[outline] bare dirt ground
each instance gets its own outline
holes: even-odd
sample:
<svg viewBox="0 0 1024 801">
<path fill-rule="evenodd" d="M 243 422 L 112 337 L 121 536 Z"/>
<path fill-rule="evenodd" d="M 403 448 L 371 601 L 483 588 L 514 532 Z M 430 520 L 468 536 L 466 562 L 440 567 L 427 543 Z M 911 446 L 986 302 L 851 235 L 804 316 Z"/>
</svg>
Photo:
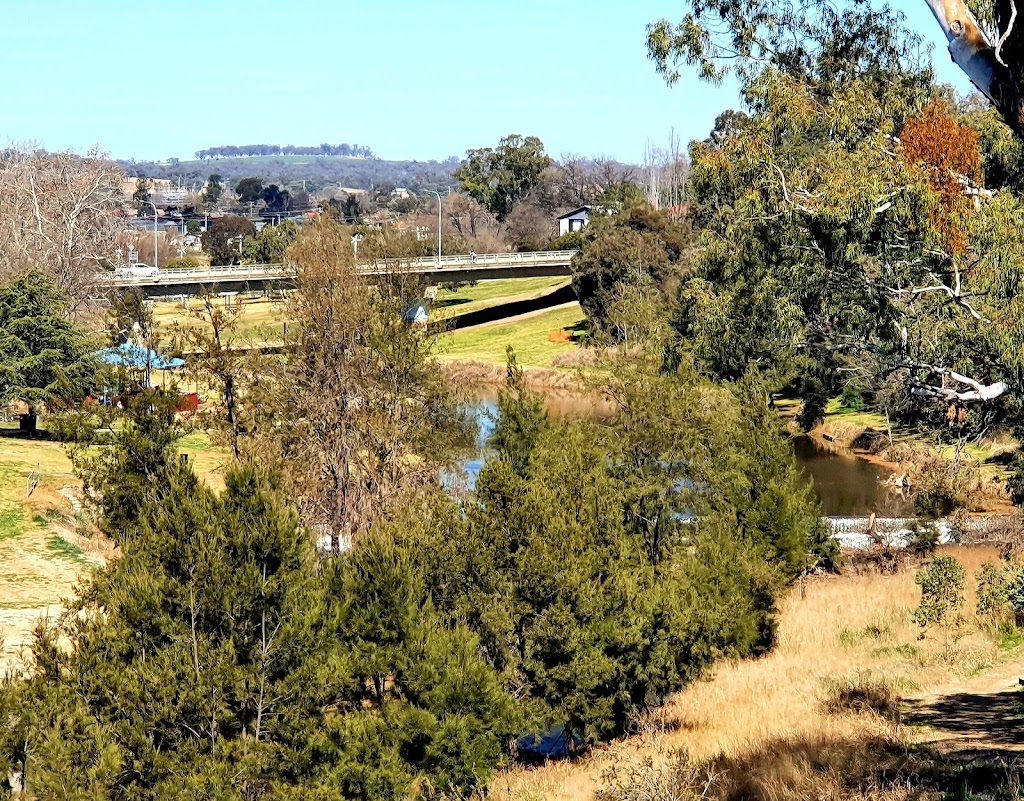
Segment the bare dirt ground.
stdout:
<svg viewBox="0 0 1024 801">
<path fill-rule="evenodd" d="M 1024 696 L 1020 682 L 1024 674 L 1024 658 L 1017 658 L 1005 664 L 968 679 L 943 685 L 921 695 L 907 699 L 907 722 L 922 728 L 922 742 L 934 746 L 944 753 L 973 757 L 977 756 L 1015 758 L 1024 757 Z"/>
</svg>

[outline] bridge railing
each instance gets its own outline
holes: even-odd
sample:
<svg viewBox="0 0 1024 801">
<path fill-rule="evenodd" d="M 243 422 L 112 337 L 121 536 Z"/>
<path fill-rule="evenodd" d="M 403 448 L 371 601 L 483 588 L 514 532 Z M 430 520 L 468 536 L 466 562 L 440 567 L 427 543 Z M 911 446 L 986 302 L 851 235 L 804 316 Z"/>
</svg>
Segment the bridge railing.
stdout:
<svg viewBox="0 0 1024 801">
<path fill-rule="evenodd" d="M 541 263 L 562 263 L 570 260 L 578 251 L 548 251 L 513 253 L 483 254 L 461 254 L 457 255 L 422 257 L 411 260 L 384 260 L 376 266 L 401 266 L 405 264 L 410 266 L 427 268 L 440 266 L 442 269 L 446 267 L 489 266 L 506 265 L 510 267 Z"/>
<path fill-rule="evenodd" d="M 360 264 L 360 270 L 371 274 L 383 270 L 404 268 L 420 271 L 435 269 L 459 270 L 468 268 L 505 267 L 512 269 L 522 266 L 542 264 L 561 264 L 569 262 L 578 251 L 542 251 L 536 252 L 485 254 L 464 254 L 435 257 L 421 257 L 409 260 L 401 259 L 390 259 Z M 294 274 L 294 265 L 281 264 L 251 264 L 210 266 L 191 268 L 176 268 L 163 270 L 158 277 L 102 274 L 101 281 L 115 285 L 129 285 L 158 284 L 162 282 L 188 281 L 192 279 L 250 276 L 279 278 Z"/>
</svg>

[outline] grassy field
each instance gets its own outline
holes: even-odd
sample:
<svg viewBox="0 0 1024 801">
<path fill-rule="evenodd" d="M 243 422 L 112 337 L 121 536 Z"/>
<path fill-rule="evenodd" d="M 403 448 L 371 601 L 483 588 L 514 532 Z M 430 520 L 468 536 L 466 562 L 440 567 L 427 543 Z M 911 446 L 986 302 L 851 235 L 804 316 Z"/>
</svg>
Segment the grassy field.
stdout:
<svg viewBox="0 0 1024 801">
<path fill-rule="evenodd" d="M 578 347 L 574 342 L 551 341 L 550 334 L 583 330 L 584 316 L 579 304 L 573 303 L 517 319 L 478 326 L 442 335 L 439 343 L 438 354 L 441 359 L 452 361 L 477 361 L 495 364 L 504 364 L 506 357 L 506 346 L 513 345 L 519 364 L 529 367 L 549 368 L 556 356 L 571 352 Z"/>
<path fill-rule="evenodd" d="M 39 618 L 56 616 L 63 608 L 63 599 L 69 596 L 80 575 L 103 561 L 110 551 L 106 544 L 80 535 L 79 524 L 82 520 L 66 490 L 77 490 L 79 483 L 73 472 L 71 463 L 60 444 L 2 436 L 0 440 L 0 638 L 0 664 L 17 653 L 29 640 L 31 628 Z"/>
<path fill-rule="evenodd" d="M 431 319 L 444 319 L 508 302 L 536 298 L 555 288 L 567 285 L 570 279 L 564 278 L 539 277 L 541 278 L 502 279 L 478 282 L 474 285 L 461 287 L 453 292 L 439 287 L 436 300 L 431 304 Z"/>
<path fill-rule="evenodd" d="M 32 628 L 40 618 L 52 618 L 60 614 L 80 578 L 109 558 L 114 551 L 112 544 L 95 533 L 81 509 L 81 484 L 62 445 L 44 440 L 30 440 L 9 436 L 0 436 L 0 669 L 18 654 L 29 641 Z M 198 432 L 184 437 L 179 444 L 182 453 L 188 454 L 196 472 L 217 488 L 223 485 L 223 469 L 230 456 L 225 449 L 212 445 L 206 433 Z"/>
<path fill-rule="evenodd" d="M 218 299 L 217 304 L 227 302 L 240 311 L 232 336 L 249 344 L 272 344 L 280 342 L 283 337 L 283 326 L 286 320 L 286 304 L 261 297 L 238 296 L 226 301 Z M 181 303 L 166 301 L 153 303 L 154 320 L 165 342 L 173 338 L 177 328 L 196 329 L 204 325 L 203 318 L 195 316 L 201 308 L 200 302 L 196 301 L 191 312 Z"/>
<path fill-rule="evenodd" d="M 476 361 L 494 364 L 504 364 L 506 344 L 513 344 L 521 364 L 532 367 L 550 367 L 552 359 L 559 354 L 572 352 L 577 346 L 570 342 L 548 340 L 551 332 L 580 330 L 583 325 L 584 316 L 577 303 L 505 321 L 476 327 L 440 336 L 438 355 L 448 361 Z M 526 278 L 486 281 L 460 287 L 453 292 L 440 288 L 432 313 L 434 319 L 443 319 L 513 301 L 535 298 L 567 283 L 565 278 Z M 258 297 L 239 297 L 227 302 L 237 304 L 240 311 L 234 336 L 243 343 L 255 345 L 274 344 L 281 342 L 287 312 L 285 303 Z M 173 340 L 177 329 L 195 328 L 204 324 L 179 302 L 162 301 L 154 303 L 154 316 L 165 350 Z"/>
<path fill-rule="evenodd" d="M 581 801 L 592 800 L 616 769 L 654 773 L 680 750 L 696 760 L 718 759 L 720 764 L 742 765 L 754 786 L 750 792 L 730 797 L 785 799 L 858 797 L 832 787 L 874 744 L 886 739 L 908 747 L 927 742 L 946 748 L 957 747 L 958 732 L 970 725 L 968 720 L 952 722 L 958 713 L 942 702 L 950 698 L 963 700 L 967 717 L 971 693 L 980 693 L 983 702 L 1003 692 L 1013 702 L 1017 689 L 1016 672 L 1024 667 L 1020 637 L 1001 637 L 985 630 L 974 617 L 973 572 L 985 562 L 999 560 L 995 549 L 949 549 L 968 569 L 967 624 L 948 651 L 939 632 L 922 633 L 910 616 L 921 596 L 911 569 L 896 575 L 849 575 L 816 578 L 808 583 L 805 597 L 797 587 L 782 602 L 777 647 L 763 659 L 721 662 L 708 679 L 692 685 L 640 723 L 640 733 L 600 748 L 579 761 L 510 769 L 494 778 L 490 795 L 501 801 Z M 859 714 L 825 706 L 842 687 L 889 688 L 897 708 Z M 651 794 L 631 798 L 691 798 L 687 795 Z M 886 711 L 905 715 L 901 721 L 886 717 Z M 928 715 L 928 709 L 947 709 L 944 715 Z M 885 800 L 912 796 L 880 795 Z"/>
</svg>

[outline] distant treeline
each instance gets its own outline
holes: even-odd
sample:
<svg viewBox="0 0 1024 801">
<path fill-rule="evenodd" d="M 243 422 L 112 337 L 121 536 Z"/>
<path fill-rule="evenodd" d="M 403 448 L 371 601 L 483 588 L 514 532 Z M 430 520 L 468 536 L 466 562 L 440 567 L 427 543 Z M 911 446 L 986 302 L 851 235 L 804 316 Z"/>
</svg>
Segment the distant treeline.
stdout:
<svg viewBox="0 0 1024 801">
<path fill-rule="evenodd" d="M 386 183 L 415 190 L 421 187 L 433 188 L 456 184 L 451 175 L 460 162 L 457 158 L 440 161 L 410 161 L 373 159 L 335 158 L 317 156 L 307 161 L 275 156 L 254 161 L 247 157 L 223 158 L 214 161 L 176 161 L 167 163 L 119 161 L 119 166 L 127 175 L 169 180 L 201 188 L 211 173 L 220 174 L 224 185 L 234 187 L 241 178 L 258 177 L 266 185 L 273 183 L 291 190 L 303 189 L 311 193 L 327 188 L 340 186 L 365 189 Z"/>
<path fill-rule="evenodd" d="M 368 158 L 373 158 L 373 151 L 367 146 L 346 143 L 334 145 L 325 143 L 317 146 L 304 146 L 267 144 L 227 145 L 208 148 L 195 152 L 195 157 L 200 160 L 211 158 L 263 156 L 334 156 Z"/>
</svg>

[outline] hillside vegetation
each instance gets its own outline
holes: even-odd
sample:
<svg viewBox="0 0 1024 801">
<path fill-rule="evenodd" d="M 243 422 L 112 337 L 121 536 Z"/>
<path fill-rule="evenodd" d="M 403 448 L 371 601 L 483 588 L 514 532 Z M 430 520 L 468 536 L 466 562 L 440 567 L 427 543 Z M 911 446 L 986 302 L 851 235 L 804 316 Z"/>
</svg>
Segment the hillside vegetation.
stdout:
<svg viewBox="0 0 1024 801">
<path fill-rule="evenodd" d="M 186 186 L 202 187 L 211 173 L 219 173 L 226 184 L 233 185 L 240 179 L 252 176 L 260 177 L 265 184 L 275 183 L 287 187 L 301 187 L 304 181 L 306 191 L 312 192 L 335 186 L 369 190 L 374 185 L 387 183 L 409 187 L 447 185 L 453 183 L 452 174 L 458 165 L 457 159 L 438 161 L 393 160 L 334 156 L 291 155 L 236 157 L 171 162 L 119 161 L 118 165 L 127 175 L 172 180 Z"/>
</svg>

